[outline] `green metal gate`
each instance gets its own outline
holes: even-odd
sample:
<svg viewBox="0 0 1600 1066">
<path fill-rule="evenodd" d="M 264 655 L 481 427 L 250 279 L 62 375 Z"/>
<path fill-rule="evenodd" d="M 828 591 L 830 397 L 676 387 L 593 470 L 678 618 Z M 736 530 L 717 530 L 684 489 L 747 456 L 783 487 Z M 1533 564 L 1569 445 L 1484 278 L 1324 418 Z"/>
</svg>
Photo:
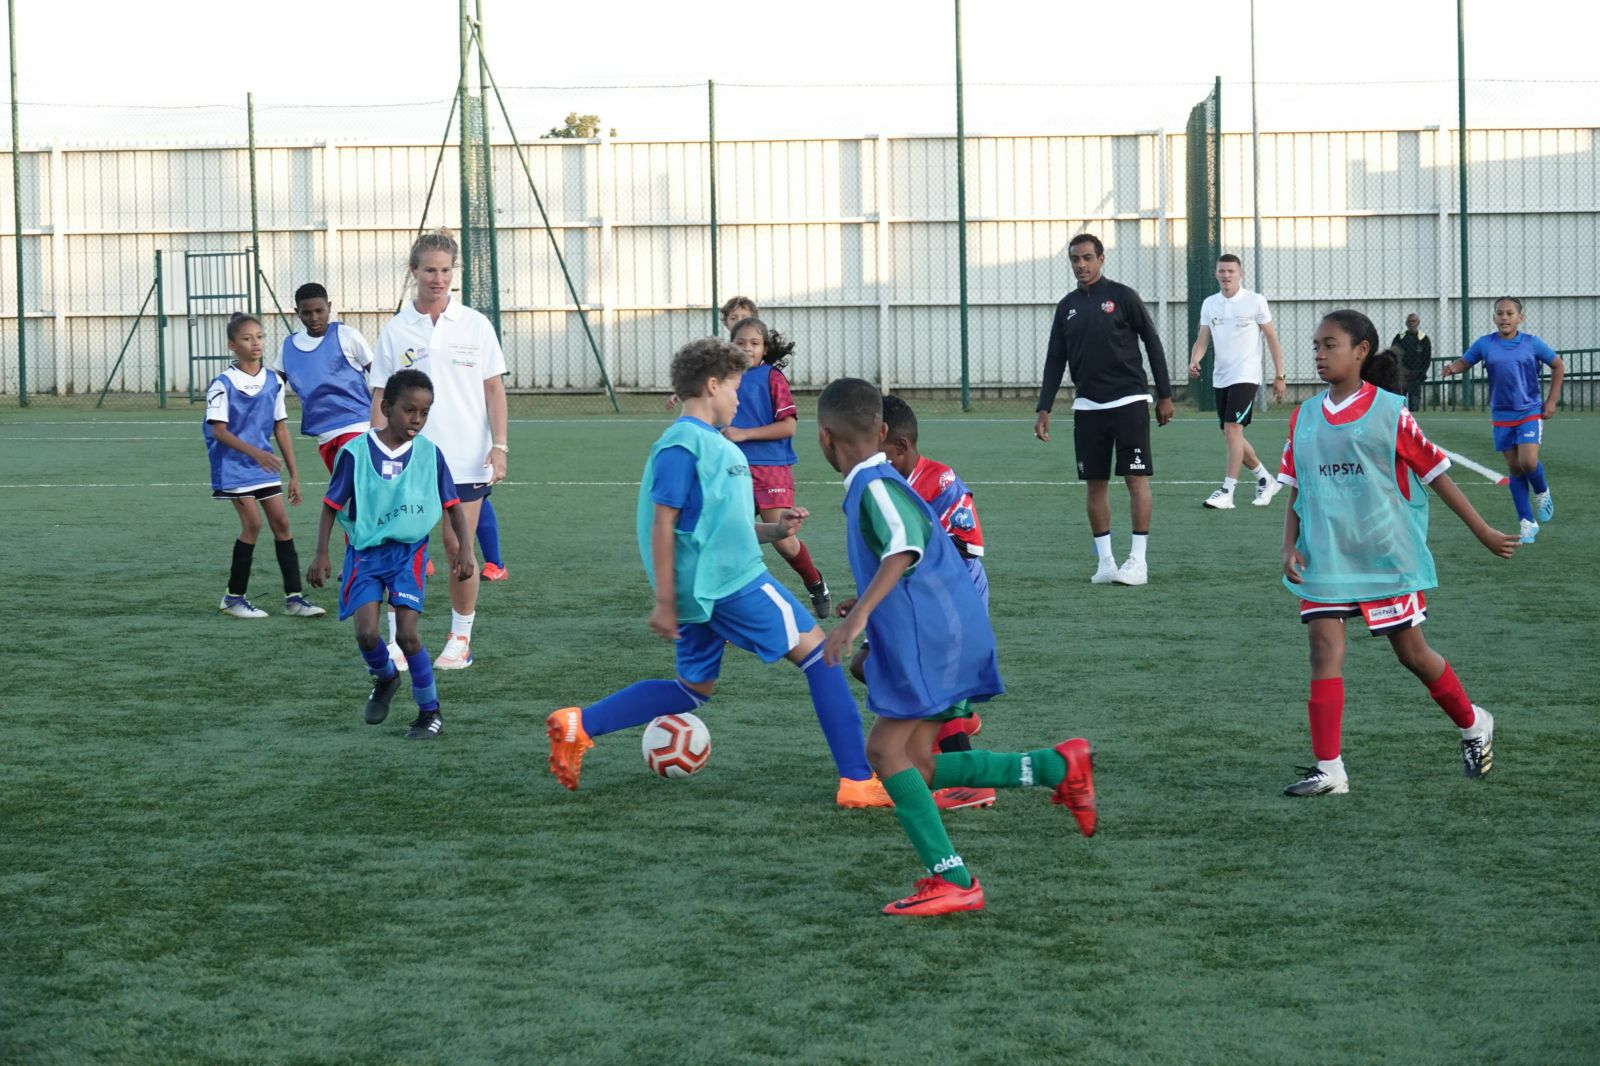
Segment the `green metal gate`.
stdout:
<svg viewBox="0 0 1600 1066">
<path fill-rule="evenodd" d="M 233 360 L 227 345 L 227 323 L 234 312 L 250 312 L 252 308 L 251 284 L 255 275 L 253 254 L 248 248 L 242 251 L 184 253 L 188 355 L 188 395 L 190 402 L 204 401 L 207 385 Z"/>
</svg>

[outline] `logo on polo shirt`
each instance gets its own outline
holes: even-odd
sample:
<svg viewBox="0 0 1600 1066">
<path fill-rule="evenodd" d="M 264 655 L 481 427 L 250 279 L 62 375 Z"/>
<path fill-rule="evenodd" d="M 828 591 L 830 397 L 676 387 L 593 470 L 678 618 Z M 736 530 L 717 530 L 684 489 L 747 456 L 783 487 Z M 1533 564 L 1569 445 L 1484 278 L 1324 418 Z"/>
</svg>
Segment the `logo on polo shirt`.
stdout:
<svg viewBox="0 0 1600 1066">
<path fill-rule="evenodd" d="M 409 368 L 428 357 L 428 348 L 423 347 L 419 348 L 407 348 L 400 357 L 400 365 L 404 368 Z"/>
</svg>

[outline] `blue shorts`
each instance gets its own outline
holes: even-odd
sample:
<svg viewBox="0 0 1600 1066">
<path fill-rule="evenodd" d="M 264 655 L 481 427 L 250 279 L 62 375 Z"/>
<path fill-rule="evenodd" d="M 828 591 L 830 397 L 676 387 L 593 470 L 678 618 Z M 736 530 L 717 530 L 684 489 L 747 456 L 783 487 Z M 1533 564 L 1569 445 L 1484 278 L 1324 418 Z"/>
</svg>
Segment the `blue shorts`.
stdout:
<svg viewBox="0 0 1600 1066">
<path fill-rule="evenodd" d="M 679 624 L 679 639 L 675 645 L 676 671 L 682 680 L 699 683 L 718 679 L 725 641 L 753 653 L 769 664 L 781 659 L 796 646 L 801 635 L 816 627 L 808 609 L 791 593 L 768 574 L 764 574 L 739 591 L 716 602 L 709 621 Z"/>
<path fill-rule="evenodd" d="M 427 543 L 425 539 L 414 544 L 386 542 L 361 551 L 347 545 L 340 586 L 339 620 L 346 620 L 362 605 L 387 599 L 392 605 L 422 612 L 426 579 Z"/>
<path fill-rule="evenodd" d="M 1542 420 L 1536 419 L 1510 426 L 1493 426 L 1494 449 L 1499 452 L 1505 452 L 1523 444 L 1539 444 L 1542 439 Z"/>
</svg>

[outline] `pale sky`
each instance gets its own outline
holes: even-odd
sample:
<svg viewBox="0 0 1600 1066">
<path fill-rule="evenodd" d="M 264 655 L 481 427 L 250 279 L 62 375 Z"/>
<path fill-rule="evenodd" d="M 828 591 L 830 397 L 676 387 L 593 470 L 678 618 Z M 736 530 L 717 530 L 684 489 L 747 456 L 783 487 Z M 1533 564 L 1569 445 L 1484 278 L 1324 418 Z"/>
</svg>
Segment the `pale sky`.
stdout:
<svg viewBox="0 0 1600 1066">
<path fill-rule="evenodd" d="M 952 82 L 954 5 L 936 0 L 822 0 L 744 3 L 484 0 L 488 54 L 502 87 L 719 82 L 719 132 L 734 137 L 800 103 L 810 123 L 867 125 L 885 132 L 930 132 L 954 125 L 947 91 L 859 89 L 834 92 L 743 93 L 732 84 Z M 252 89 L 259 105 L 403 103 L 449 99 L 456 80 L 455 4 L 449 0 L 279 0 L 266 4 L 227 0 L 17 0 L 20 98 L 26 103 L 189 105 L 238 102 Z M 1112 5 L 1032 0 L 966 0 L 963 36 L 969 132 L 1172 127 L 1215 74 L 1223 76 L 1226 127 L 1248 129 L 1249 0 L 1128 0 Z M 1263 129 L 1333 124 L 1359 128 L 1453 122 L 1454 86 L 1439 84 L 1338 88 L 1346 82 L 1447 82 L 1455 78 L 1455 4 L 1449 0 L 1347 0 L 1336 7 L 1293 0 L 1257 0 L 1257 38 Z M 1593 5 L 1564 0 L 1467 0 L 1468 78 L 1584 82 L 1560 86 L 1475 85 L 1469 120 L 1474 125 L 1600 124 L 1600 74 L 1593 57 L 1600 17 Z M 624 136 L 693 135 L 703 124 L 703 89 L 650 92 L 529 94 L 526 140 L 575 107 L 598 112 Z M 45 138 L 65 110 L 24 111 L 24 141 Z M 983 87 L 992 82 L 1058 83 L 1024 90 Z"/>
</svg>

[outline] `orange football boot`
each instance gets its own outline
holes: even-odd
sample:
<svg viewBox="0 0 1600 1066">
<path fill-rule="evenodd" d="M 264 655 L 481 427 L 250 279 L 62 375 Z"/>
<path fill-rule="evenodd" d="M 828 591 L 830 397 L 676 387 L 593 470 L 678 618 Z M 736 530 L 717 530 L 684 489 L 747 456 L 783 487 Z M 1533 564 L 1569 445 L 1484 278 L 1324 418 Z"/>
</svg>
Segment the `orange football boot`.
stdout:
<svg viewBox="0 0 1600 1066">
<path fill-rule="evenodd" d="M 893 804 L 879 778 L 874 775 L 866 780 L 854 780 L 840 777 L 836 797 L 837 805 L 844 808 L 892 808 Z"/>
<path fill-rule="evenodd" d="M 1095 834 L 1097 821 L 1097 806 L 1092 774 L 1093 752 L 1089 742 L 1082 738 L 1072 738 L 1054 747 L 1066 759 L 1067 773 L 1052 795 L 1051 802 L 1066 806 L 1071 810 L 1080 831 L 1086 838 Z"/>
<path fill-rule="evenodd" d="M 580 708 L 570 707 L 551 713 L 546 720 L 547 735 L 550 741 L 549 769 L 563 786 L 574 791 L 578 788 L 583 756 L 595 744 L 582 727 Z"/>
<path fill-rule="evenodd" d="M 934 916 L 965 911 L 983 910 L 985 902 L 981 886 L 975 878 L 970 888 L 963 888 L 939 876 L 930 876 L 917 881 L 912 894 L 889 904 L 883 910 L 883 914 L 909 916 Z"/>
</svg>

